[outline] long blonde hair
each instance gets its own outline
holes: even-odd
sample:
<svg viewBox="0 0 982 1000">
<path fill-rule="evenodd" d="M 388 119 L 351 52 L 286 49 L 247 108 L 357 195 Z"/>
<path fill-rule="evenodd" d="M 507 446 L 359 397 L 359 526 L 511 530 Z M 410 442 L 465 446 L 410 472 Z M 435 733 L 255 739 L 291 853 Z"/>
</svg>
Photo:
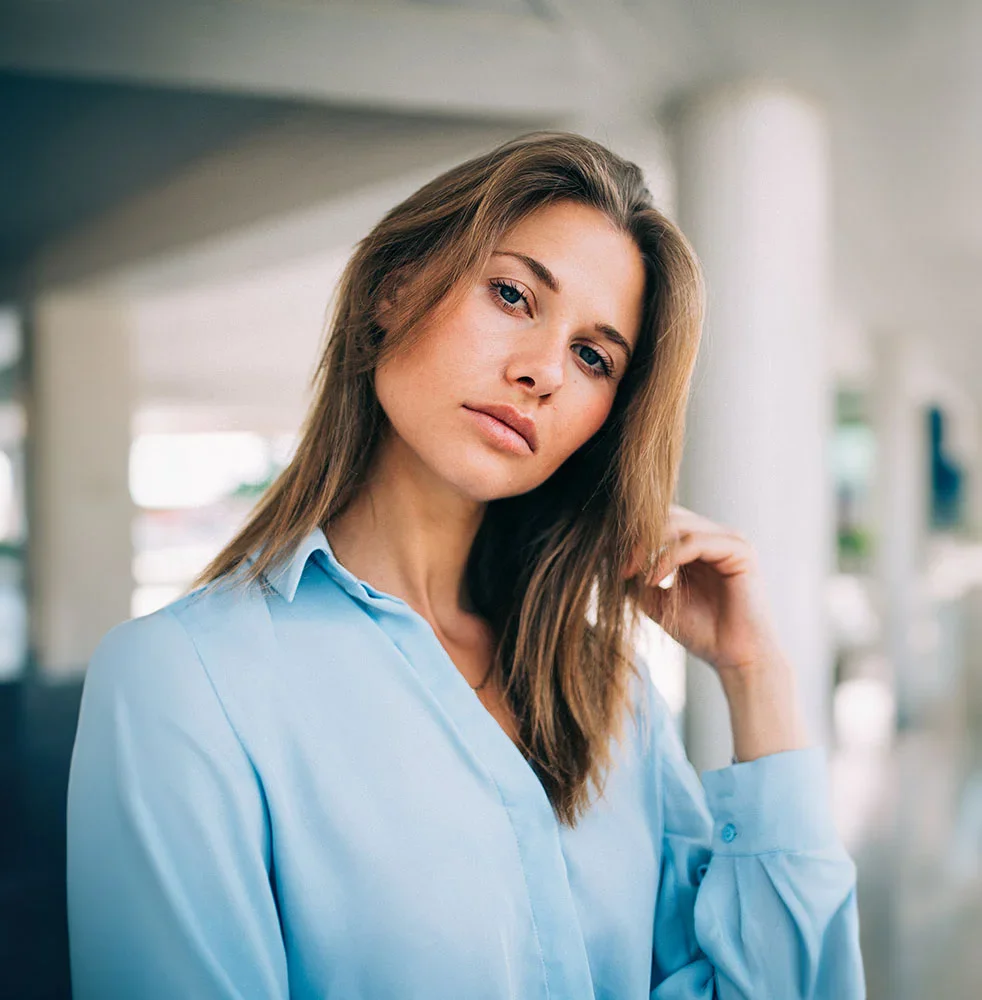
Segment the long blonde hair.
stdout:
<svg viewBox="0 0 982 1000">
<path fill-rule="evenodd" d="M 281 563 L 313 528 L 324 527 L 349 504 L 363 483 L 387 420 L 374 391 L 374 370 L 391 352 L 411 344 L 433 309 L 452 300 L 487 262 L 505 232 L 539 207 L 564 199 L 594 207 L 634 241 L 645 264 L 646 286 L 641 328 L 634 354 L 604 426 L 545 482 L 526 494 L 490 502 L 470 553 L 465 578 L 474 607 L 490 623 L 497 643 L 491 672 L 516 716 L 521 749 L 542 783 L 560 821 L 572 827 L 590 804 L 589 783 L 601 793 L 630 698 L 629 676 L 637 673 L 632 647 L 641 584 L 620 574 L 636 545 L 653 552 L 661 542 L 679 472 L 690 383 L 701 333 L 704 290 L 698 260 L 678 228 L 655 208 L 640 169 L 595 141 L 570 132 L 542 131 L 523 134 L 444 172 L 389 211 L 357 246 L 342 275 L 328 326 L 328 338 L 314 378 L 315 395 L 292 460 L 257 503 L 245 525 L 193 582 L 195 589 L 235 574 L 236 585 L 255 583 Z M 677 614 L 678 587 L 669 589 L 675 600 L 666 613 Z M 377 309 L 388 302 L 383 331 Z"/>
</svg>

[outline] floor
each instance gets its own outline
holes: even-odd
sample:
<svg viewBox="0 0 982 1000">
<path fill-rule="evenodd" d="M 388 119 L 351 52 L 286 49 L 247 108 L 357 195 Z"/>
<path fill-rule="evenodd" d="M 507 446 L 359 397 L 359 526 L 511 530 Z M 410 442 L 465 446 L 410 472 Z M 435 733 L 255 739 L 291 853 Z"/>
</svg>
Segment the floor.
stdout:
<svg viewBox="0 0 982 1000">
<path fill-rule="evenodd" d="M 851 831 L 850 851 L 857 860 L 861 930 L 869 1000 L 978 1000 L 982 995 L 982 766 L 973 749 L 980 733 L 965 730 L 951 719 L 939 718 L 929 727 L 901 733 L 890 748 L 877 759 L 836 764 L 835 780 L 849 781 L 845 775 L 862 767 L 868 821 L 862 829 Z"/>
</svg>

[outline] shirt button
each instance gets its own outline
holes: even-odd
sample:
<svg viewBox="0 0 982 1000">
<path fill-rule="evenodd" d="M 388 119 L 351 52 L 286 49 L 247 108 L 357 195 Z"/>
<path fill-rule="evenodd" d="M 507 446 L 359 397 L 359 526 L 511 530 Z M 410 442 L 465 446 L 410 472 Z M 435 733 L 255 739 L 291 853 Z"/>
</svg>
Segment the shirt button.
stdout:
<svg viewBox="0 0 982 1000">
<path fill-rule="evenodd" d="M 721 833 L 722 839 L 725 843 L 731 843 L 737 835 L 736 827 L 731 823 L 727 823 L 722 829 Z"/>
</svg>

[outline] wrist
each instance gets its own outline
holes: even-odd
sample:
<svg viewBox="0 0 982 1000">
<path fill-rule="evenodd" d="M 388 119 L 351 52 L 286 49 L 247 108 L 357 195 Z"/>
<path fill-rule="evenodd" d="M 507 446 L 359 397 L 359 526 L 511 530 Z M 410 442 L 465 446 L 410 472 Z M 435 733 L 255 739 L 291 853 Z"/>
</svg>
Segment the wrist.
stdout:
<svg viewBox="0 0 982 1000">
<path fill-rule="evenodd" d="M 794 686 L 794 672 L 788 660 L 781 653 L 772 653 L 749 662 L 731 666 L 715 666 L 726 696 L 744 697 L 756 691 L 783 685 Z"/>
<path fill-rule="evenodd" d="M 719 674 L 730 712 L 735 755 L 739 762 L 753 760 L 769 754 L 803 748 L 808 745 L 805 728 L 797 700 L 794 670 L 782 656 L 737 668 L 721 670 Z"/>
</svg>

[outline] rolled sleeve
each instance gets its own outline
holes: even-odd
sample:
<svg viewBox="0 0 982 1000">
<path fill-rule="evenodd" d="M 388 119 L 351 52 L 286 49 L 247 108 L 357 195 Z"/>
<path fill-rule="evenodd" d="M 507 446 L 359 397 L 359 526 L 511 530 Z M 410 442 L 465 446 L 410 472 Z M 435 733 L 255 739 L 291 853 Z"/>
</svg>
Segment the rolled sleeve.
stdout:
<svg viewBox="0 0 982 1000">
<path fill-rule="evenodd" d="M 859 940 L 855 866 L 837 836 L 830 809 L 826 752 L 820 747 L 781 752 L 702 773 L 702 781 L 688 759 L 662 700 L 655 692 L 656 711 L 663 717 L 653 768 L 659 776 L 658 794 L 664 814 L 662 859 L 654 924 L 651 1000 L 860 1000 L 866 994 Z"/>
<path fill-rule="evenodd" d="M 748 855 L 776 851 L 796 852 L 827 849 L 836 845 L 838 838 L 829 806 L 827 753 L 822 746 L 780 752 L 702 773 L 702 781 L 708 807 L 713 818 L 712 850 L 715 855 Z"/>
</svg>

